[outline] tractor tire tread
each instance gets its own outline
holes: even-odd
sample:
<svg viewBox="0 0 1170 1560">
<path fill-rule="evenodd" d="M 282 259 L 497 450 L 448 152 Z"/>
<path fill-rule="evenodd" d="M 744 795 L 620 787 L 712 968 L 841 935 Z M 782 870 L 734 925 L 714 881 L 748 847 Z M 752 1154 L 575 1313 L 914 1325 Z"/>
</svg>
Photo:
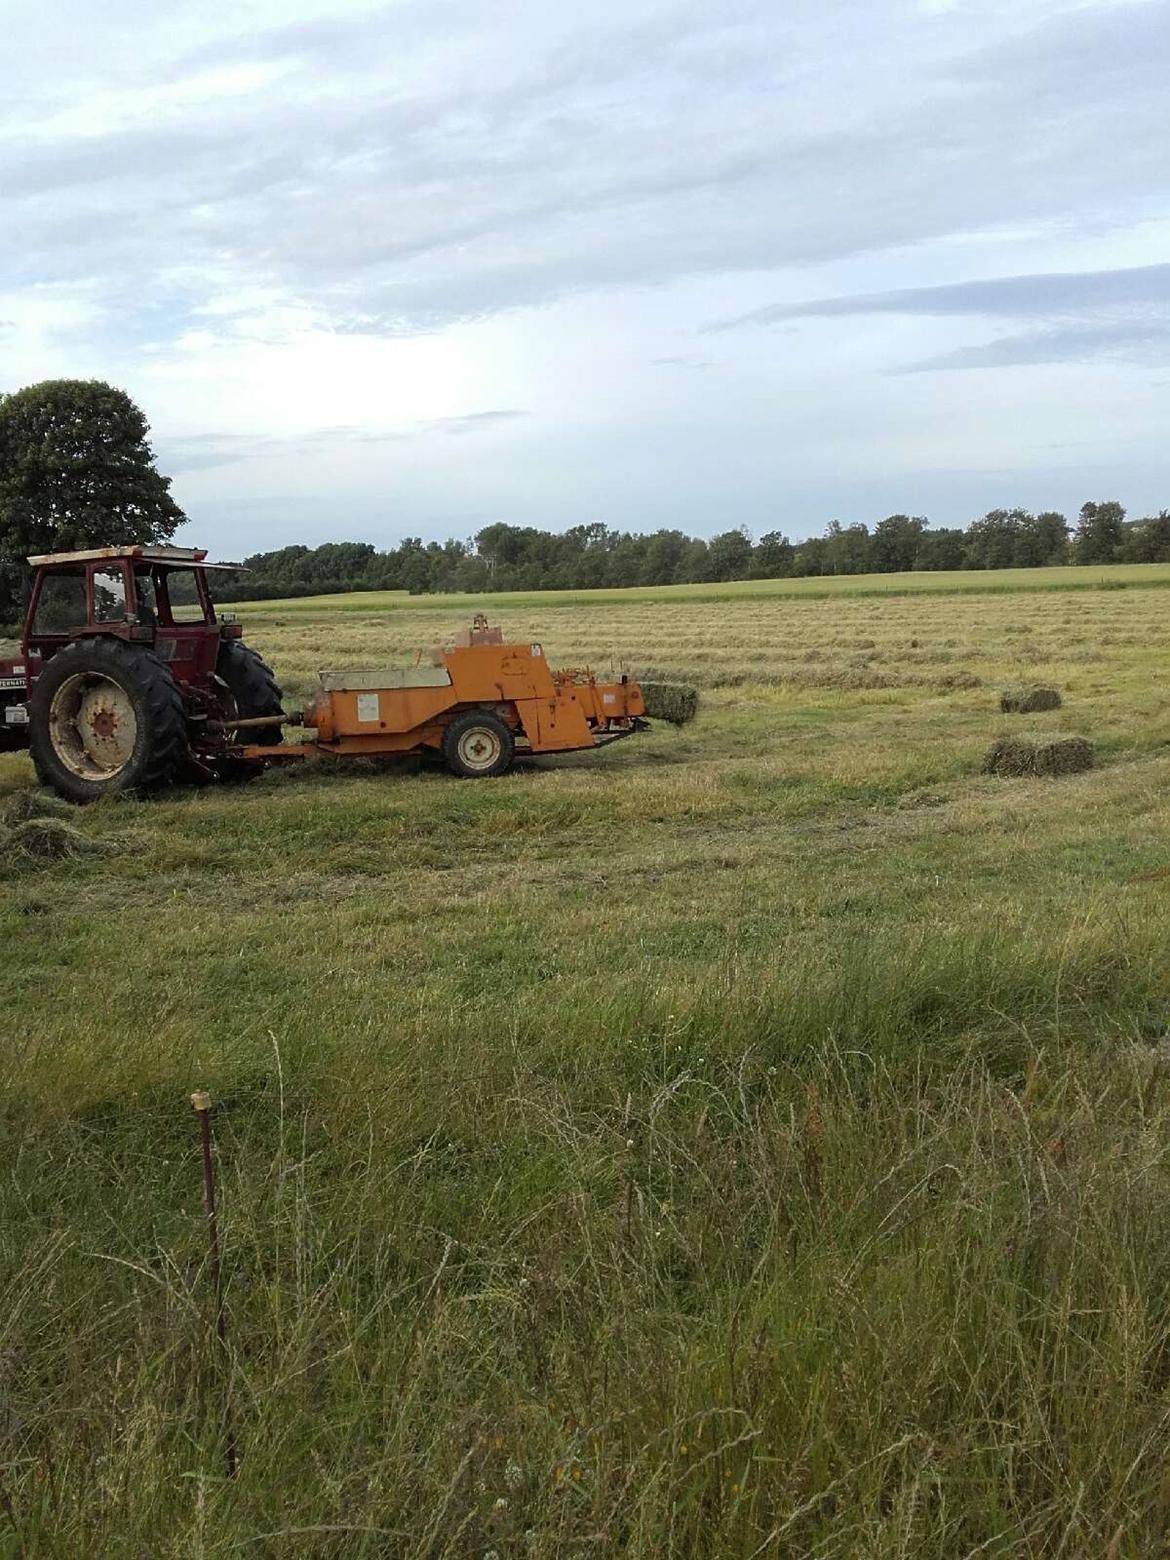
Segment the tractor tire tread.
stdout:
<svg viewBox="0 0 1170 1560">
<path fill-rule="evenodd" d="M 277 714 L 283 711 L 283 694 L 272 670 L 256 650 L 239 640 L 225 642 L 220 651 L 216 673 L 227 686 L 235 703 L 237 716 L 242 719 Z M 261 763 L 248 763 L 229 758 L 218 765 L 220 780 L 235 783 L 245 783 L 259 776 L 265 766 Z M 258 734 L 256 740 L 279 741 L 279 728 L 273 727 L 270 739 Z"/>
<path fill-rule="evenodd" d="M 174 782 L 188 758 L 187 718 L 182 695 L 169 667 L 149 648 L 91 635 L 71 642 L 53 655 L 38 678 L 29 701 L 29 745 L 38 780 L 72 801 L 86 802 L 112 791 L 130 790 L 145 792 L 162 788 Z M 149 735 L 139 762 L 129 779 L 118 778 L 106 785 L 71 775 L 54 755 L 48 729 L 49 708 L 54 694 L 70 675 L 82 670 L 96 670 L 129 683 L 141 697 Z"/>
</svg>

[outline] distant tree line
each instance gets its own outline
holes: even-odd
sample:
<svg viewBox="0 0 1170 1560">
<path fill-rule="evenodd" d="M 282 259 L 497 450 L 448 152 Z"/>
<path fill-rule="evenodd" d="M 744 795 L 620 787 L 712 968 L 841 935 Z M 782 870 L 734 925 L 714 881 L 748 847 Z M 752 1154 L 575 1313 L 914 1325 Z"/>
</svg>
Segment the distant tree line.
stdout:
<svg viewBox="0 0 1170 1560">
<path fill-rule="evenodd" d="M 1086 502 L 1073 528 L 1062 513 L 996 509 L 963 528 L 932 528 L 924 517 L 895 513 L 874 525 L 830 523 L 824 535 L 794 542 L 777 530 L 754 539 L 741 527 L 704 540 L 670 528 L 644 534 L 612 530 L 602 523 L 574 527 L 563 533 L 499 523 L 482 528 L 470 541 L 425 542 L 410 537 L 388 552 L 360 542 L 327 543 L 314 549 L 297 544 L 243 559 L 251 573 L 220 586 L 220 599 L 256 599 L 367 590 L 405 590 L 416 593 L 599 588 L 933 570 L 996 569 L 1053 565 L 1170 561 L 1170 511 L 1131 522 L 1117 501 Z"/>
</svg>

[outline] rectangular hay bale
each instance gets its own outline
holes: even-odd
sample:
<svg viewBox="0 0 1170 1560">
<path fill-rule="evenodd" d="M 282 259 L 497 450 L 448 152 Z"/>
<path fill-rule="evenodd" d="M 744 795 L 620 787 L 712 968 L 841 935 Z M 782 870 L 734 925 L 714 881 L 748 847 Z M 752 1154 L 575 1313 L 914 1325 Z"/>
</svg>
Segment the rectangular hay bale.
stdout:
<svg viewBox="0 0 1170 1560">
<path fill-rule="evenodd" d="M 666 721 L 680 727 L 694 719 L 698 706 L 698 690 L 692 686 L 678 683 L 659 681 L 639 682 L 648 715 L 652 718 Z"/>
<path fill-rule="evenodd" d="M 1006 736 L 999 739 L 986 754 L 982 768 L 984 773 L 1010 777 L 1049 776 L 1078 772 L 1091 768 L 1095 759 L 1092 743 L 1080 736 L 1043 734 L 1034 736 Z"/>
<path fill-rule="evenodd" d="M 1061 694 L 1056 688 L 1044 685 L 1032 685 L 1006 689 L 1001 693 L 1000 708 L 1003 713 L 1030 713 L 1059 708 L 1062 703 Z"/>
</svg>

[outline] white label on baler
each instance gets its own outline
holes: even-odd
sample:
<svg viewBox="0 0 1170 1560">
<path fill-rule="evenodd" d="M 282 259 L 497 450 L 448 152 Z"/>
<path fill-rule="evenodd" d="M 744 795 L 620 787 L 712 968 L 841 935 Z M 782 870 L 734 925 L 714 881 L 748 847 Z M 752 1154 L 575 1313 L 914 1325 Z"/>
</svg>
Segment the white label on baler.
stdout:
<svg viewBox="0 0 1170 1560">
<path fill-rule="evenodd" d="M 612 693 L 605 693 L 603 696 L 603 702 L 607 705 L 616 703 L 616 695 Z"/>
<path fill-rule="evenodd" d="M 360 722 L 377 722 L 379 718 L 379 697 L 376 692 L 359 694 L 357 698 L 357 717 Z"/>
</svg>

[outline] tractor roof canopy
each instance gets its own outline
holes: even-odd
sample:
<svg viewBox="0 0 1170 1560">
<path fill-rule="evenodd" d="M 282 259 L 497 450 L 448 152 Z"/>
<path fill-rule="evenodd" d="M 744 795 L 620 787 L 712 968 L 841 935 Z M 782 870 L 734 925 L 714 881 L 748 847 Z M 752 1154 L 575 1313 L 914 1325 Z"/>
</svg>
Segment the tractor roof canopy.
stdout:
<svg viewBox="0 0 1170 1560">
<path fill-rule="evenodd" d="M 101 560 L 128 560 L 158 568 L 179 570 L 196 568 L 211 570 L 246 572 L 241 564 L 206 561 L 206 550 L 142 544 L 130 544 L 95 549 L 63 552 L 29 556 L 27 560 L 33 567 L 81 564 Z"/>
</svg>

